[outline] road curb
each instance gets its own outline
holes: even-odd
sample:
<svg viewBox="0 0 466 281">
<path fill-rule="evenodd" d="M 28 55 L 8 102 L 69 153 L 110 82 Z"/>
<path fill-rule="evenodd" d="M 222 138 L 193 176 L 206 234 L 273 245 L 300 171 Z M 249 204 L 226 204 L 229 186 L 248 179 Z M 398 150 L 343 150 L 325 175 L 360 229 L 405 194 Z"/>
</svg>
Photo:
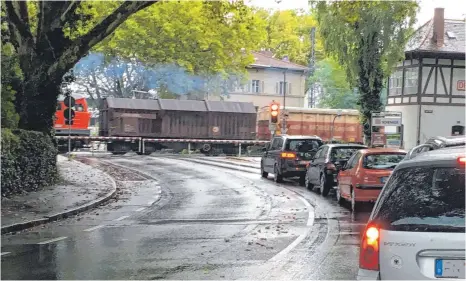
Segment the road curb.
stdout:
<svg viewBox="0 0 466 281">
<path fill-rule="evenodd" d="M 109 178 L 112 184 L 112 190 L 105 195 L 101 197 L 89 202 L 85 204 L 64 212 L 57 213 L 43 218 L 14 224 L 9 225 L 1 227 L 1 233 L 2 235 L 7 233 L 20 231 L 26 229 L 37 226 L 43 224 L 55 221 L 80 213 L 95 207 L 104 203 L 113 197 L 116 193 L 117 189 L 115 180 L 109 175 L 101 170 L 102 174 L 103 173 Z M 75 159 L 71 161 L 76 161 Z"/>
</svg>

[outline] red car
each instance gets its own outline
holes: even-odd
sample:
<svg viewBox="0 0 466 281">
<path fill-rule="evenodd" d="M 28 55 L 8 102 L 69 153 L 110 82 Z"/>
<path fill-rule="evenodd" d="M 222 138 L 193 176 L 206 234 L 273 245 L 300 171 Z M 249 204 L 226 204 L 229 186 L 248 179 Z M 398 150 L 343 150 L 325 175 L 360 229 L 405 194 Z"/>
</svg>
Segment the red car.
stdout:
<svg viewBox="0 0 466 281">
<path fill-rule="evenodd" d="M 357 152 L 347 161 L 346 165 L 342 168 L 337 177 L 338 183 L 336 194 L 337 200 L 340 204 L 347 200 L 351 202 L 351 208 L 354 213 L 360 202 L 375 202 L 379 194 L 390 175 L 398 163 L 402 161 L 406 154 L 404 150 L 385 148 L 373 148 L 371 149 L 362 149 Z"/>
</svg>

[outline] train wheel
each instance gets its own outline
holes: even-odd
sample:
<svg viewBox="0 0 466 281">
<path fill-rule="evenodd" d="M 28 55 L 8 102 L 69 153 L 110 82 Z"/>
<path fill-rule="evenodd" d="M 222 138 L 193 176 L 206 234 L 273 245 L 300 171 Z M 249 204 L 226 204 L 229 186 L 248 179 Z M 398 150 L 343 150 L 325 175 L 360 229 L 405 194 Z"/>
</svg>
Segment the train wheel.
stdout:
<svg viewBox="0 0 466 281">
<path fill-rule="evenodd" d="M 201 150 L 202 153 L 205 154 L 210 154 L 212 150 L 212 148 L 211 144 L 205 143 L 207 144 L 203 144 Z"/>
</svg>

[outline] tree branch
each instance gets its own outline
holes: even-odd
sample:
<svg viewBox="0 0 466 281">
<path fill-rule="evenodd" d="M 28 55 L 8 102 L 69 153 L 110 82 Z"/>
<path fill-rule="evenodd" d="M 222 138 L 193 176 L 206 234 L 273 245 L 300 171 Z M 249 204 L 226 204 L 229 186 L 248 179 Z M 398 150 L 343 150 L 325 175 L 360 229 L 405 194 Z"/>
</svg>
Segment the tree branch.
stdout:
<svg viewBox="0 0 466 281">
<path fill-rule="evenodd" d="M 82 56 L 89 52 L 89 50 L 108 36 L 130 16 L 135 13 L 145 8 L 158 2 L 158 0 L 151 1 L 126 1 L 121 5 L 117 9 L 98 24 L 86 34 L 74 40 L 71 44 L 63 53 L 58 60 L 49 67 L 48 72 L 49 75 L 55 73 L 61 77 L 62 73 L 73 67 Z M 56 70 L 60 69 L 60 71 Z"/>
<path fill-rule="evenodd" d="M 17 47 L 19 52 L 20 52 L 21 47 L 27 47 L 24 45 L 30 45 L 33 40 L 33 37 L 26 22 L 23 22 L 23 18 L 28 17 L 23 14 L 25 2 L 19 1 L 5 1 L 6 11 L 8 19 L 9 27 L 12 37 L 13 41 L 12 43 Z M 26 9 L 26 14 L 27 16 L 27 7 Z"/>
</svg>

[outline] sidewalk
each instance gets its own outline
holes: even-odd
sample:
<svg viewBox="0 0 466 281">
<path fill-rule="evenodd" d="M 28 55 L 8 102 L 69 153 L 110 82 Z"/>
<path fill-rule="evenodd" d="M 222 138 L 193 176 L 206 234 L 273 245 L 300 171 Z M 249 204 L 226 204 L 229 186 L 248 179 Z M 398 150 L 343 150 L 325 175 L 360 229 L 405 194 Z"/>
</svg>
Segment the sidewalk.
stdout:
<svg viewBox="0 0 466 281">
<path fill-rule="evenodd" d="M 48 187 L 36 192 L 32 192 L 1 199 L 1 230 L 2 234 L 21 230 L 41 224 L 70 216 L 96 206 L 111 198 L 116 193 L 116 185 L 114 180 L 110 176 L 103 172 L 90 166 L 74 160 L 70 161 L 65 157 L 59 155 L 57 158 L 57 163 L 61 179 L 61 183 L 52 187 Z"/>
</svg>

